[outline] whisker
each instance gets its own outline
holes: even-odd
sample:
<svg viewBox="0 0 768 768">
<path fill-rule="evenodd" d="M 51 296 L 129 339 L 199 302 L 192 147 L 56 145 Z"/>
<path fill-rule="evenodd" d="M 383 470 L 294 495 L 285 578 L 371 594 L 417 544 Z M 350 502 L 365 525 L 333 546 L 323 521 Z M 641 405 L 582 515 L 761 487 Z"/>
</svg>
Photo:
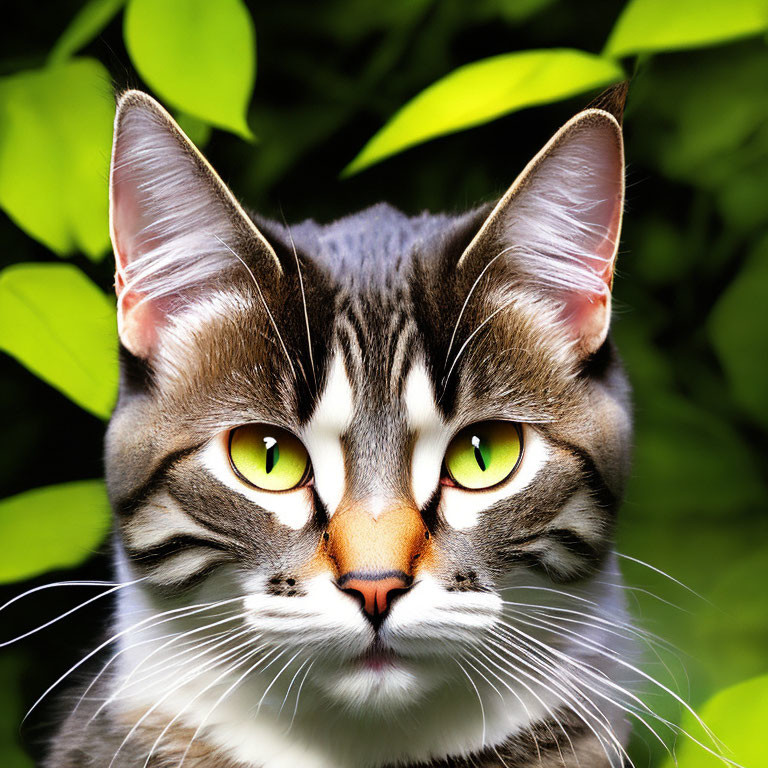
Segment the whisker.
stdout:
<svg viewBox="0 0 768 768">
<path fill-rule="evenodd" d="M 631 766 L 631 761 L 613 732 L 607 719 L 597 705 L 579 690 L 572 693 L 566 688 L 562 680 L 558 680 L 557 676 L 547 677 L 547 684 L 538 677 L 527 673 L 511 662 L 510 658 L 502 656 L 491 648 L 487 648 L 488 652 L 495 656 L 501 661 L 515 669 L 517 673 L 522 675 L 554 695 L 571 706 L 572 710 L 593 734 L 605 752 L 606 748 L 606 742 L 595 730 L 590 720 L 594 718 L 600 726 L 605 730 L 607 743 L 616 751 L 618 756 L 625 755 Z M 509 671 L 504 669 L 486 655 L 487 660 L 524 687 L 541 702 L 550 715 L 557 722 L 570 744 L 575 755 L 574 747 L 567 731 L 545 702 L 523 681 Z M 588 702 L 596 713 L 591 713 L 576 697 L 577 694 Z M 534 671 L 541 671 L 538 665 L 519 660 Z M 505 648 L 507 644 L 491 643 L 498 648 Z M 512 646 L 513 650 L 525 652 L 522 648 Z M 554 686 L 559 693 L 554 690 L 549 686 Z M 498 634 L 493 634 L 503 640 Z"/>
<path fill-rule="evenodd" d="M 288 661 L 273 678 L 273 679 L 267 687 L 259 701 L 256 710 L 256 714 L 257 716 L 263 704 L 263 703 L 272 687 L 273 687 L 281 675 L 300 654 L 302 650 L 298 650 Z"/>
<path fill-rule="evenodd" d="M 182 768 L 184 762 L 193 744 L 218 706 L 264 661 L 278 649 L 275 648 L 240 675 L 231 686 L 227 688 L 205 715 L 196 729 L 179 762 L 177 768 Z M 264 669 L 268 668 L 283 655 L 287 652 L 285 649 L 272 659 L 272 660 Z"/>
<path fill-rule="evenodd" d="M 239 254 L 234 251 L 224 240 L 214 233 L 214 237 L 220 241 L 240 262 L 249 274 L 257 290 L 259 296 L 273 328 L 277 336 L 285 356 L 288 362 L 293 375 L 294 379 L 298 380 L 293 362 L 272 313 L 269 308 L 259 283 L 250 267 Z"/>
<path fill-rule="evenodd" d="M 89 693 L 99 680 L 106 672 L 109 667 L 123 654 L 143 645 L 170 638 L 174 641 L 181 638 L 178 633 L 171 633 L 157 638 L 149 638 L 129 645 L 114 653 L 91 682 L 80 697 L 73 710 L 73 714 L 77 711 L 79 707 L 87 697 Z M 191 643 L 197 643 L 198 639 L 193 639 Z M 153 669 L 156 665 L 152 665 L 149 669 Z M 223 633 L 216 633 L 216 636 Z"/>
<path fill-rule="evenodd" d="M 714 608 L 715 607 L 713 603 L 690 587 L 659 568 L 652 565 L 638 558 L 619 552 L 616 549 L 611 552 L 618 557 L 635 563 L 641 565 L 666 578 Z"/>
<path fill-rule="evenodd" d="M 284 223 L 289 237 L 297 268 L 304 315 L 310 365 L 316 392 L 317 392 L 317 380 L 313 352 L 305 290 L 300 261 L 290 227 L 284 219 Z"/>
<path fill-rule="evenodd" d="M 692 716 L 717 748 L 721 748 L 720 741 L 696 712 L 677 694 L 655 678 L 616 655 L 599 648 L 578 641 L 590 650 L 609 659 L 643 678 L 663 691 L 681 705 Z M 648 705 L 628 690 L 622 687 L 606 676 L 602 676 L 601 682 L 611 688 L 616 690 L 636 703 L 638 707 L 675 732 L 683 733 L 703 749 L 727 764 L 744 768 L 733 761 L 705 745 L 679 726 L 650 709 Z M 505 626 L 534 643 L 545 648 L 551 653 L 582 670 L 592 677 L 596 676 L 594 670 L 576 659 L 565 654 L 524 632 L 514 625 L 505 622 Z M 636 711 L 630 712 L 664 743 Z M 620 702 L 613 700 L 615 705 L 628 711 Z M 522 620 L 521 623 L 537 626 Z M 596 690 L 597 695 L 605 695 Z"/>
<path fill-rule="evenodd" d="M 454 659 L 455 662 L 459 667 L 470 683 L 477 696 L 480 707 L 482 719 L 482 728 L 481 745 L 485 746 L 486 738 L 486 719 L 485 708 L 477 686 L 472 678 L 460 662 L 456 659 Z"/>
<path fill-rule="evenodd" d="M 456 354 L 445 378 L 441 394 L 438 400 L 439 404 L 446 391 L 449 379 L 459 359 L 468 345 L 472 340 L 495 316 L 515 303 L 518 299 L 514 298 L 505 302 L 482 321 L 472 333 L 466 339 Z"/>
<path fill-rule="evenodd" d="M 24 723 L 41 702 L 62 682 L 73 672 L 110 644 L 141 626 L 149 628 L 180 618 L 195 615 L 211 608 L 242 600 L 242 596 L 214 603 L 208 603 L 174 609 L 151 616 L 117 633 L 102 643 L 81 659 L 55 681 L 34 703 L 27 712 L 21 722 Z M 166 617 L 159 621 L 156 621 L 159 617 Z M 155 624 L 145 625 L 155 620 Z"/>
<path fill-rule="evenodd" d="M 69 581 L 53 582 L 31 588 L 20 594 L 15 596 L 9 600 L 0 607 L 0 612 L 20 600 L 39 592 L 54 588 L 69 586 L 80 587 L 103 586 L 120 586 L 121 584 L 116 582 L 101 580 L 75 580 Z"/>
<path fill-rule="evenodd" d="M 520 695 L 485 664 L 475 657 L 475 660 L 480 664 L 512 693 L 521 705 L 526 713 L 529 722 L 534 722 L 531 712 Z M 567 733 L 563 728 L 561 723 L 551 711 L 544 703 L 528 686 L 523 686 L 536 698 L 544 705 L 548 712 L 560 726 L 569 742 L 571 741 Z M 467 659 L 465 659 L 497 693 L 502 701 L 504 701 L 504 697 L 492 683 Z M 554 740 L 558 745 L 558 749 L 563 765 L 565 763 L 558 741 L 548 723 L 547 727 Z M 535 733 L 532 733 L 540 761 L 541 759 L 541 754 Z M 477 652 L 484 656 L 478 648 Z M 571 742 L 571 749 L 573 750 L 573 745 Z"/>
<path fill-rule="evenodd" d="M 304 685 L 315 662 L 313 659 L 303 677 L 298 689 L 293 711 L 287 733 L 290 733 L 292 728 L 298 711 L 299 701 Z"/>
<path fill-rule="evenodd" d="M 184 677 L 143 713 L 123 739 L 113 756 L 108 768 L 112 768 L 117 757 L 121 751 L 147 718 L 155 711 L 171 696 L 186 685 L 199 677 L 204 673 L 227 661 L 240 650 L 253 642 L 253 637 L 232 649 L 223 652 L 201 667 L 195 670 L 191 674 Z M 173 722 L 177 720 L 185 710 L 181 711 L 166 727 L 155 742 L 145 764 L 148 765 L 154 749 Z M 196 697 L 201 695 L 211 686 L 206 686 Z M 232 668 L 228 668 L 222 675 L 224 676 L 230 672 Z"/>
<path fill-rule="evenodd" d="M 308 657 L 298 668 L 294 674 L 290 682 L 280 707 L 278 711 L 278 715 L 282 713 L 294 683 L 302 670 L 309 662 L 310 658 Z"/>
<path fill-rule="evenodd" d="M 170 666 L 167 671 L 172 671 L 180 666 L 187 665 L 191 662 L 249 633 L 250 629 L 246 628 L 238 631 L 223 632 L 224 638 L 214 638 L 212 647 L 201 650 L 202 644 L 196 646 L 183 653 L 194 652 L 193 657 Z M 155 676 L 147 670 L 147 674 L 132 682 L 131 679 L 145 661 L 143 659 L 131 672 L 123 683 L 112 693 L 91 718 L 91 722 L 100 714 L 103 709 L 117 699 L 126 691 L 141 684 Z M 160 666 L 167 662 L 159 662 Z M 173 656 L 168 661 L 174 658 Z"/>
<path fill-rule="evenodd" d="M 570 676 L 567 677 L 569 689 L 564 685 L 565 670 L 516 644 L 512 648 L 523 655 L 523 659 L 518 657 L 519 662 L 537 674 L 544 673 L 549 683 L 560 693 L 559 697 L 571 706 L 574 712 L 593 734 L 605 751 L 608 744 L 618 756 L 622 757 L 632 766 L 632 761 L 613 731 L 605 715 L 597 705 Z M 556 693 L 538 677 L 526 672 L 518 666 L 513 665 L 516 671 L 552 693 Z M 588 685 L 588 689 L 610 703 L 623 708 L 602 692 Z M 592 724 L 592 718 L 605 732 L 605 741 L 595 730 Z M 492 645 L 502 650 L 506 648 L 506 643 L 501 644 L 491 641 Z M 656 735 L 663 747 L 667 748 L 662 739 Z M 588 710 L 583 702 L 587 703 L 595 712 Z M 503 658 L 489 648 L 488 650 L 498 657 Z M 655 734 L 654 730 L 648 726 L 650 731 Z"/>
<path fill-rule="evenodd" d="M 512 246 L 504 249 L 490 260 L 488 262 L 473 283 L 464 301 L 461 309 L 453 328 L 446 354 L 444 362 L 444 366 L 446 366 L 455 340 L 455 337 L 467 306 L 475 290 L 483 277 L 496 260 L 511 250 Z"/>
<path fill-rule="evenodd" d="M 39 626 L 10 640 L 6 641 L 0 642 L 0 648 L 4 648 L 21 641 L 53 625 L 90 604 L 119 590 L 143 581 L 145 577 L 133 581 L 119 584 L 81 603 Z M 0 610 L 4 609 L 22 598 L 40 590 L 59 585 L 67 584 L 60 582 L 52 585 L 45 585 L 33 589 L 7 602 Z"/>
</svg>

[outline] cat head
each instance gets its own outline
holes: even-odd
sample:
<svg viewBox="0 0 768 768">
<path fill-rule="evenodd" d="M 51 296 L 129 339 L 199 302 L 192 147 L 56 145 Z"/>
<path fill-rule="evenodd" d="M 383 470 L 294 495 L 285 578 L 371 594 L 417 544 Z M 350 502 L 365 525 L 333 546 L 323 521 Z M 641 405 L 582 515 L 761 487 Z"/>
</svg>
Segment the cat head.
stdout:
<svg viewBox="0 0 768 768">
<path fill-rule="evenodd" d="M 498 202 L 455 216 L 425 214 L 410 218 L 383 204 L 323 226 L 310 221 L 290 227 L 249 215 L 164 109 L 144 94 L 131 90 L 119 100 L 111 173 L 111 218 L 122 364 L 120 397 L 107 438 L 107 474 L 118 534 L 118 557 L 126 578 L 143 579 L 134 589 L 154 604 L 178 606 L 241 599 L 239 620 L 269 647 L 285 649 L 312 668 L 307 682 L 341 705 L 394 709 L 462 674 L 450 661 L 462 649 L 486 642 L 516 585 L 555 585 L 588 580 L 604 564 L 627 472 L 631 429 L 625 380 L 608 336 L 612 283 L 623 205 L 623 150 L 620 124 L 610 109 L 587 108 L 561 128 Z"/>
</svg>

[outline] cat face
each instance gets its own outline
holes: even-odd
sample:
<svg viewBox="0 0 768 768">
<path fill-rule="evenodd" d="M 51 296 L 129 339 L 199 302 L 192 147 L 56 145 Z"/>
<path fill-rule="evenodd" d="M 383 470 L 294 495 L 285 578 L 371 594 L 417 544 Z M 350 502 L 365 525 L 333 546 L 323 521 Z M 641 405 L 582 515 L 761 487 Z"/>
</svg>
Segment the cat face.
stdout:
<svg viewBox="0 0 768 768">
<path fill-rule="evenodd" d="M 107 439 L 108 483 L 117 523 L 120 566 L 147 603 L 165 608 L 231 601 L 248 648 L 282 658 L 278 665 L 341 707 L 394 712 L 465 679 L 461 662 L 465 650 L 484 646 L 503 620 L 505 602 L 521 584 L 545 590 L 562 583 L 587 580 L 604 562 L 627 470 L 630 433 L 626 384 L 607 336 L 612 276 L 623 202 L 623 159 L 619 124 L 608 111 L 589 109 L 567 123 L 498 203 L 456 217 L 424 215 L 411 219 L 383 204 L 325 226 L 310 221 L 290 227 L 248 216 L 163 109 L 142 93 L 130 92 L 119 102 L 111 181 L 111 228 L 116 257 L 122 368 L 121 395 Z"/>
</svg>

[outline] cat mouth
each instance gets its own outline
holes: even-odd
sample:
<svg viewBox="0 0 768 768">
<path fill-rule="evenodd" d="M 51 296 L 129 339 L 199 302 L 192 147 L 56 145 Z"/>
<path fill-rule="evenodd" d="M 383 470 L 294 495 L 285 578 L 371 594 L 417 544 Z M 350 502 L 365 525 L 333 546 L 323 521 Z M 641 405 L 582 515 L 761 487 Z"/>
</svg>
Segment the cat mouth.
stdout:
<svg viewBox="0 0 768 768">
<path fill-rule="evenodd" d="M 371 644 L 367 650 L 358 656 L 355 660 L 356 664 L 363 669 L 379 672 L 384 671 L 389 668 L 395 667 L 402 658 L 390 649 L 383 646 L 380 642 L 376 640 Z"/>
</svg>

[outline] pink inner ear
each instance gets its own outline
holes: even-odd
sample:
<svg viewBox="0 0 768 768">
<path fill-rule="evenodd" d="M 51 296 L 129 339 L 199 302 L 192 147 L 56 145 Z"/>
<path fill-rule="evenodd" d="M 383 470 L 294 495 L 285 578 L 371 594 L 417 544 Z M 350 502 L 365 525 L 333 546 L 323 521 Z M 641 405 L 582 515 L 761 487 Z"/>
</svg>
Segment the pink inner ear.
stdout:
<svg viewBox="0 0 768 768">
<path fill-rule="evenodd" d="M 144 358 L 149 358 L 157 343 L 159 330 L 166 322 L 165 310 L 152 301 L 142 301 L 142 296 L 134 291 L 118 287 L 118 283 L 123 283 L 119 273 L 116 277 L 116 287 L 118 298 L 119 333 L 124 346 L 134 355 Z"/>
<path fill-rule="evenodd" d="M 621 223 L 623 202 L 623 160 L 620 147 L 612 130 L 608 132 L 603 129 L 594 131 L 590 141 L 586 142 L 586 158 L 590 169 L 581 192 L 596 202 L 578 215 L 584 228 L 577 242 L 580 254 L 575 256 L 605 285 L 602 290 L 569 290 L 562 296 L 564 304 L 562 316 L 572 330 L 573 335 L 582 351 L 588 354 L 596 351 L 606 337 L 610 320 L 611 296 L 615 259 Z"/>
<path fill-rule="evenodd" d="M 622 208 L 621 191 L 616 189 L 616 185 L 605 184 L 613 188 L 605 191 L 610 197 L 594 207 L 594 225 L 605 234 L 588 245 L 589 250 L 596 255 L 594 259 L 587 259 L 589 267 L 604 281 L 608 288 L 612 286 L 616 247 L 621 222 Z M 621 169 L 614 173 L 621 174 Z"/>
</svg>

